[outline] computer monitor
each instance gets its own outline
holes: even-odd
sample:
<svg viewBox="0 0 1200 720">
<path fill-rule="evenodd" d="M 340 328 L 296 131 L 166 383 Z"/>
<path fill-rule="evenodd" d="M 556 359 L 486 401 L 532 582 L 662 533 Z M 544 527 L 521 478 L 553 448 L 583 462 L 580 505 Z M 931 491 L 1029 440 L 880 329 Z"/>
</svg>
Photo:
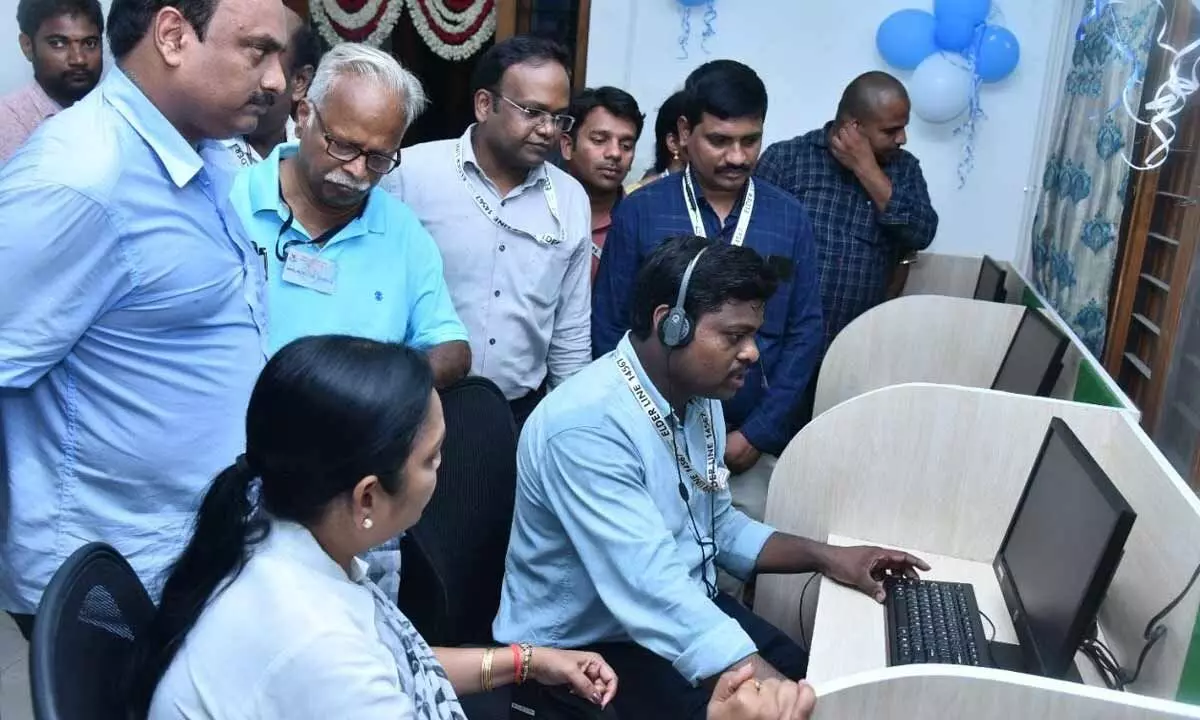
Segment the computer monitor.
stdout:
<svg viewBox="0 0 1200 720">
<path fill-rule="evenodd" d="M 1026 308 L 991 387 L 996 390 L 1025 395 L 1048 397 L 1052 391 L 1062 369 L 1062 361 L 1069 341 L 1052 320 L 1039 310 Z"/>
<path fill-rule="evenodd" d="M 1115 571 L 1136 516 L 1127 502 L 1064 421 L 1053 418 L 993 565 L 1021 647 L 1026 672 L 1062 679 L 1074 666 L 1073 657 L 1092 625 Z"/>
<path fill-rule="evenodd" d="M 982 261 L 974 293 L 974 299 L 1002 303 L 1006 302 L 1007 296 L 1005 285 L 1007 273 L 990 256 L 984 255 Z"/>
</svg>

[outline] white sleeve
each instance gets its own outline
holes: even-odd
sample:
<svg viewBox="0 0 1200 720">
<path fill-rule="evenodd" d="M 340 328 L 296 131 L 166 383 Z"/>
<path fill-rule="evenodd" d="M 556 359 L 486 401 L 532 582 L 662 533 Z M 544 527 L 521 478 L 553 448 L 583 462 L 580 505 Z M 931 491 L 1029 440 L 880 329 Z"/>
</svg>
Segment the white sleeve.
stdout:
<svg viewBox="0 0 1200 720">
<path fill-rule="evenodd" d="M 338 717 L 352 717 L 358 720 L 409 720 L 415 717 L 412 701 L 398 686 L 396 669 L 364 647 L 362 638 L 336 634 L 324 634 L 317 636 L 294 652 L 278 659 L 268 668 L 258 692 L 259 717 L 293 720 L 325 720 Z"/>
</svg>

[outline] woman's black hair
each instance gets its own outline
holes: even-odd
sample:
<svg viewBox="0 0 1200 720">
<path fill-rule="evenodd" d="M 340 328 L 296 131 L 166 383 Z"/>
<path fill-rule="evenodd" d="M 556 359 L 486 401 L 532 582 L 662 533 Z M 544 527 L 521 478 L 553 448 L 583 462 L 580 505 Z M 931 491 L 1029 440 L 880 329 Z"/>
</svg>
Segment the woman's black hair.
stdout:
<svg viewBox="0 0 1200 720">
<path fill-rule="evenodd" d="M 400 489 L 402 469 L 428 412 L 433 384 L 433 374 L 424 354 L 404 346 L 345 336 L 313 336 L 297 340 L 283 347 L 266 365 L 253 389 L 246 416 L 246 452 L 216 477 L 202 501 L 188 545 L 170 570 L 158 610 L 148 630 L 138 638 L 128 703 L 133 717 L 145 718 L 156 687 L 206 605 L 241 572 L 249 558 L 250 550 L 268 536 L 269 520 L 252 505 L 249 487 L 255 478 L 261 479 L 260 504 L 271 517 L 309 525 L 319 520 L 333 501 L 350 493 L 362 478 L 375 474 L 386 491 L 394 494 Z"/>
<path fill-rule="evenodd" d="M 686 93 L 681 90 L 674 93 L 666 99 L 658 111 L 655 123 L 655 158 L 654 171 L 660 174 L 666 171 L 674 158 L 667 144 L 667 135 L 678 135 L 677 123 L 678 118 L 685 115 L 686 109 Z"/>
</svg>

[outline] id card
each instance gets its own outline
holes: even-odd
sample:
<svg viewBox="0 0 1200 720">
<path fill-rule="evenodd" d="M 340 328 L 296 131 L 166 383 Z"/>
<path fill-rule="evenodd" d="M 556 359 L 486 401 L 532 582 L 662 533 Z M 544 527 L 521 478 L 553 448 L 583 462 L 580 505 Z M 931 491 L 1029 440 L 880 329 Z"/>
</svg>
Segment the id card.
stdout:
<svg viewBox="0 0 1200 720">
<path fill-rule="evenodd" d="M 281 277 L 284 282 L 311 289 L 324 294 L 332 294 L 336 291 L 337 281 L 337 266 L 335 262 L 315 255 L 293 249 L 289 251 Z"/>
</svg>

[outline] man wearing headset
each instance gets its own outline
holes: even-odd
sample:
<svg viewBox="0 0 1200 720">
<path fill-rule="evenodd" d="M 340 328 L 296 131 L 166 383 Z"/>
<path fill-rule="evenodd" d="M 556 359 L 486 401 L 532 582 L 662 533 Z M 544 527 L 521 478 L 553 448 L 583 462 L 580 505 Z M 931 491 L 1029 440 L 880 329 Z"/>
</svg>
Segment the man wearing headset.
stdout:
<svg viewBox="0 0 1200 720">
<path fill-rule="evenodd" d="M 883 601 L 882 573 L 928 569 L 923 561 L 901 552 L 869 547 L 839 548 L 778 532 L 732 507 L 724 458 L 725 424 L 721 402 L 735 394 L 758 359 L 755 337 L 778 281 L 769 264 L 750 248 L 690 236 L 668 240 L 649 255 L 632 288 L 631 329 L 612 351 L 564 383 L 541 404 L 526 424 L 519 447 L 516 506 L 499 612 L 493 627 L 497 641 L 523 640 L 567 648 L 587 647 L 602 653 L 621 677 L 622 687 L 614 703 L 621 717 L 701 718 L 714 680 L 725 670 L 752 663 L 757 678 L 803 678 L 808 658 L 788 637 L 716 588 L 717 568 L 742 579 L 754 572 L 791 573 L 818 571 Z"/>
</svg>

